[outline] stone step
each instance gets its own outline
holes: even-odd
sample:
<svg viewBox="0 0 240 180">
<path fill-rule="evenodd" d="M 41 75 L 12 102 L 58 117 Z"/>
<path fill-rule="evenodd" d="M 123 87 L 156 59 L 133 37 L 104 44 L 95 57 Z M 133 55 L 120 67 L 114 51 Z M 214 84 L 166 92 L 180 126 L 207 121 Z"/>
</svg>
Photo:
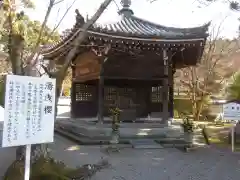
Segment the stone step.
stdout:
<svg viewBox="0 0 240 180">
<path fill-rule="evenodd" d="M 83 137 L 85 138 L 97 140 L 110 140 L 111 138 L 111 133 L 103 135 L 99 133 L 87 132 L 92 134 L 89 135 L 82 132 L 84 131 L 80 131 L 76 129 L 72 128 L 65 127 L 63 128 L 59 126 L 54 128 L 57 129 L 71 133 L 77 136 Z M 123 139 L 158 139 L 164 138 L 167 136 L 164 134 L 159 133 L 161 134 L 146 135 L 128 134 L 121 134 L 120 132 L 120 138 Z"/>
<path fill-rule="evenodd" d="M 131 140 L 130 143 L 131 144 L 133 148 L 138 149 L 159 149 L 164 148 L 159 144 L 154 141 L 156 140 L 146 139 L 143 139 L 139 140 Z"/>
</svg>

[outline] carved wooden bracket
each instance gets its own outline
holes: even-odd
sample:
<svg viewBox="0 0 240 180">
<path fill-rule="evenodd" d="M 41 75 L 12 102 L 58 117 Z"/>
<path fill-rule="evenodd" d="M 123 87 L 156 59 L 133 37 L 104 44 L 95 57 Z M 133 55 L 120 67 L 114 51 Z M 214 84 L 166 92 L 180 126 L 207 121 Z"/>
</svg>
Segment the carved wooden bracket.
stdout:
<svg viewBox="0 0 240 180">
<path fill-rule="evenodd" d="M 109 44 L 107 44 L 102 47 L 97 46 L 99 47 L 94 47 L 94 45 L 91 49 L 95 54 L 96 56 L 100 57 L 107 56 L 107 55 L 111 48 L 111 45 Z"/>
</svg>

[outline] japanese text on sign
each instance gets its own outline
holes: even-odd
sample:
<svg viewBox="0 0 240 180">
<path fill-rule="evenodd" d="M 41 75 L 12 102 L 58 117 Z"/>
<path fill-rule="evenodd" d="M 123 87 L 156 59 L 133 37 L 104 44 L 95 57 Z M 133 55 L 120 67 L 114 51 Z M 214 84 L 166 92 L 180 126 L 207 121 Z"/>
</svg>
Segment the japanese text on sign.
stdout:
<svg viewBox="0 0 240 180">
<path fill-rule="evenodd" d="M 53 135 L 55 108 L 55 79 L 22 76 L 8 75 L 6 82 L 5 109 L 4 125 L 3 134 L 2 145 L 3 147 L 16 146 L 30 144 L 45 143 L 53 141 Z"/>
</svg>

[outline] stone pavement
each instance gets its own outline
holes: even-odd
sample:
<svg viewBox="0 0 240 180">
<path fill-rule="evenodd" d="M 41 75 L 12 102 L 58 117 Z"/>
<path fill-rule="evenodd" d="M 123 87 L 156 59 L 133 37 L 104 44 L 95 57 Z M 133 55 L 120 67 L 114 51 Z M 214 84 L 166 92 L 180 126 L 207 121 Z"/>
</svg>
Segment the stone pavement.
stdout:
<svg viewBox="0 0 240 180">
<path fill-rule="evenodd" d="M 184 153 L 174 148 L 156 149 L 147 150 L 126 148 L 121 150 L 120 153 L 116 153 L 106 154 L 102 147 L 96 146 L 79 146 L 72 142 L 57 135 L 55 137 L 55 142 L 49 146 L 53 157 L 63 161 L 68 165 L 72 167 L 100 162 L 101 158 L 108 159 L 112 166 L 111 168 L 102 170 L 95 175 L 91 180 L 172 180 L 238 180 L 240 176 L 240 154 L 233 154 L 229 152 L 221 152 L 211 149 L 202 148 L 192 152 Z M 6 169 L 15 157 L 15 148 L 0 148 L 0 179 Z"/>
<path fill-rule="evenodd" d="M 111 162 L 113 165 L 113 169 L 107 169 L 100 172 L 97 175 L 93 180 L 115 179 L 138 180 L 144 180 L 148 179 L 155 180 L 191 180 L 227 180 L 225 179 L 237 180 L 240 174 L 239 167 L 239 163 L 237 159 L 232 157 L 223 156 L 215 155 L 209 155 L 208 152 L 199 152 L 188 154 L 184 154 L 178 151 L 164 149 L 162 150 L 155 150 L 148 151 L 144 150 L 136 152 L 127 151 L 123 152 L 121 156 L 125 155 L 125 157 L 116 157 L 112 158 Z"/>
<path fill-rule="evenodd" d="M 240 176 L 240 154 L 222 153 L 215 150 L 202 148 L 192 152 L 184 153 L 174 148 L 151 150 L 131 149 L 129 148 L 120 150 L 120 153 L 114 153 L 109 155 L 104 152 L 101 147 L 93 146 L 79 146 L 61 137 L 56 136 L 55 140 L 55 144 L 50 145 L 52 155 L 58 159 L 62 160 L 70 166 L 77 166 L 89 163 L 96 163 L 102 158 L 107 158 L 112 165 L 111 168 L 103 170 L 95 175 L 91 180 L 170 180 L 237 180 Z"/>
</svg>

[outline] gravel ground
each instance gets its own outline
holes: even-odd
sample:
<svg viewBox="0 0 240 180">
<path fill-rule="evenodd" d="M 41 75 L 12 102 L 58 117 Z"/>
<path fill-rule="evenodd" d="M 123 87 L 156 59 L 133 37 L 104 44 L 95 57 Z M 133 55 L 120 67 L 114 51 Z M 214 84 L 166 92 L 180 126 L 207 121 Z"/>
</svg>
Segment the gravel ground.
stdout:
<svg viewBox="0 0 240 180">
<path fill-rule="evenodd" d="M 201 148 L 188 153 L 184 153 L 176 149 L 172 148 L 146 150 L 140 149 L 130 149 L 132 148 L 121 149 L 120 153 L 114 153 L 108 154 L 104 152 L 104 147 L 94 146 L 80 146 L 60 136 L 55 136 L 55 143 L 49 145 L 52 155 L 56 158 L 63 161 L 68 165 L 72 167 L 95 163 L 99 162 L 102 159 L 108 159 L 111 165 L 111 168 L 105 169 L 97 173 L 91 180 L 145 180 L 149 179 L 154 180 L 238 180 L 240 176 L 240 172 L 239 168 L 240 164 L 240 154 L 233 154 L 229 152 L 223 152 L 212 149 Z M 15 158 L 15 148 L 0 148 L 0 178 L 6 169 Z"/>
<path fill-rule="evenodd" d="M 188 153 L 184 153 L 174 148 L 149 150 L 133 149 L 128 148 L 120 150 L 120 153 L 116 153 L 106 154 L 102 147 L 94 146 L 79 146 L 57 135 L 55 139 L 55 144 L 49 145 L 52 150 L 52 155 L 58 159 L 62 160 L 70 166 L 77 166 L 89 163 L 97 163 L 101 158 L 108 159 L 112 166 L 111 168 L 105 169 L 95 175 L 92 180 L 145 180 L 149 179 L 154 180 L 205 180 L 237 180 L 240 176 L 239 164 L 240 155 L 227 152 L 221 152 L 211 149 L 202 148 Z"/>
</svg>

